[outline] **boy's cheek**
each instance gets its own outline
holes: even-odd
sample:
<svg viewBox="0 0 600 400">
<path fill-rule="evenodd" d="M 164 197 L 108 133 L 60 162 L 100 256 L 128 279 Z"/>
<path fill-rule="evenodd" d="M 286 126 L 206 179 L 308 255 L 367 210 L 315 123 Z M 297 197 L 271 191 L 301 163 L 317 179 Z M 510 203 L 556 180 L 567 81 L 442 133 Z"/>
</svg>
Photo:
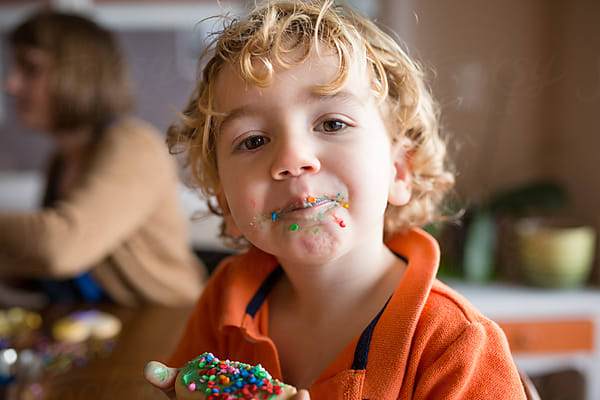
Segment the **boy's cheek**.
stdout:
<svg viewBox="0 0 600 400">
<path fill-rule="evenodd" d="M 264 213 L 262 203 L 254 198 L 246 199 L 236 202 L 232 206 L 232 215 L 235 222 L 243 229 L 243 227 L 248 226 L 252 227 L 259 218 L 263 216 Z"/>
</svg>

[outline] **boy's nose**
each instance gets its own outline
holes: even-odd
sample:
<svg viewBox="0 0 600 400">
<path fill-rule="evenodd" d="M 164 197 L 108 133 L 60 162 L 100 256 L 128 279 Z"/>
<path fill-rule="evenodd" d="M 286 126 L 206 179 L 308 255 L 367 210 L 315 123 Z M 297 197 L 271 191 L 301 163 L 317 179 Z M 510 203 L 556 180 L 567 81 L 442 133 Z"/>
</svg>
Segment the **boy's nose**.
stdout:
<svg viewBox="0 0 600 400">
<path fill-rule="evenodd" d="M 277 180 L 281 180 L 300 176 L 307 173 L 315 173 L 319 171 L 321 166 L 318 158 L 314 152 L 310 150 L 309 146 L 294 141 L 283 144 L 280 148 L 272 165 L 271 172 L 273 179 Z"/>
</svg>

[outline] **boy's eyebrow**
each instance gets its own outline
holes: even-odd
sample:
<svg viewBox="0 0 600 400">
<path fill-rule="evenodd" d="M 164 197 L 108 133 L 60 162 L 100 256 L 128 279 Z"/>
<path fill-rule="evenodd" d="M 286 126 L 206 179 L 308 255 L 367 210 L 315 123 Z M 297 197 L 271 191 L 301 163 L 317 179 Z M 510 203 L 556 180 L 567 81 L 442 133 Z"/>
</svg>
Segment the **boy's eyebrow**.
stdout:
<svg viewBox="0 0 600 400">
<path fill-rule="evenodd" d="M 224 116 L 219 122 L 217 127 L 217 131 L 220 131 L 226 125 L 236 119 L 240 118 L 254 114 L 258 112 L 257 108 L 249 105 L 245 105 L 234 109 L 230 112 L 224 115 Z"/>
<path fill-rule="evenodd" d="M 361 105 L 364 105 L 364 101 L 353 93 L 349 91 L 343 89 L 333 93 L 325 93 L 327 94 L 319 93 L 317 90 L 313 89 L 305 91 L 305 95 L 309 100 L 314 99 L 319 101 L 338 100 L 345 102 L 355 102 Z"/>
<path fill-rule="evenodd" d="M 350 91 L 342 90 L 329 94 L 324 94 L 312 89 L 308 89 L 303 92 L 301 98 L 310 101 L 317 101 L 321 102 L 333 100 L 338 100 L 347 103 L 357 103 L 360 105 L 364 105 L 363 100 L 351 92 Z M 219 123 L 216 131 L 220 131 L 225 126 L 236 119 L 255 114 L 259 112 L 260 108 L 250 105 L 244 105 L 234 109 L 225 115 Z"/>
</svg>

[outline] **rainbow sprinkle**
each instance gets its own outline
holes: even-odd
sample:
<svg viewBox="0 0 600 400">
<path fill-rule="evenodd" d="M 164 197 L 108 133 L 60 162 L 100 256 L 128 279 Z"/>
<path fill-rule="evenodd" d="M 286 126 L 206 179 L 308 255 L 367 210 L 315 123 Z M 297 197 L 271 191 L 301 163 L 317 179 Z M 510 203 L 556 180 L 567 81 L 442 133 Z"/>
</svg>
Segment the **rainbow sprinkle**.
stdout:
<svg viewBox="0 0 600 400">
<path fill-rule="evenodd" d="M 211 353 L 205 353 L 187 363 L 180 371 L 180 382 L 191 391 L 205 391 L 207 400 L 225 400 L 244 399 L 269 400 L 281 394 L 285 385 L 277 380 L 273 380 L 271 376 L 261 365 L 253 366 L 239 362 L 225 361 L 220 360 Z"/>
</svg>

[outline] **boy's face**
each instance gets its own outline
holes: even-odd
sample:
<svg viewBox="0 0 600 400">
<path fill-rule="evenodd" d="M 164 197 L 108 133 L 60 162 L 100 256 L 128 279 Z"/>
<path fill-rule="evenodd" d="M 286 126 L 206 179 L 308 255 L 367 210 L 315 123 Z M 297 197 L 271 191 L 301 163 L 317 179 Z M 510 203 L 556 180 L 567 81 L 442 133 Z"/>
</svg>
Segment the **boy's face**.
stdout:
<svg viewBox="0 0 600 400">
<path fill-rule="evenodd" d="M 219 176 L 223 190 L 220 197 L 224 209 L 231 211 L 230 226 L 233 222 L 248 241 L 282 261 L 287 259 L 311 263 L 322 263 L 339 257 L 365 245 L 382 246 L 383 218 L 388 200 L 397 205 L 405 203 L 410 195 L 407 170 L 399 146 L 392 144 L 374 98 L 369 91 L 369 75 L 357 65 L 351 67 L 348 81 L 340 91 L 333 95 L 317 95 L 313 86 L 330 82 L 337 72 L 337 57 L 323 52 L 322 57 L 312 56 L 305 62 L 291 69 L 276 69 L 270 87 L 260 88 L 246 83 L 232 66 L 227 64 L 218 75 L 215 90 L 215 109 L 227 115 L 218 120 L 217 156 Z M 399 191 L 399 183 L 405 190 Z"/>
</svg>

